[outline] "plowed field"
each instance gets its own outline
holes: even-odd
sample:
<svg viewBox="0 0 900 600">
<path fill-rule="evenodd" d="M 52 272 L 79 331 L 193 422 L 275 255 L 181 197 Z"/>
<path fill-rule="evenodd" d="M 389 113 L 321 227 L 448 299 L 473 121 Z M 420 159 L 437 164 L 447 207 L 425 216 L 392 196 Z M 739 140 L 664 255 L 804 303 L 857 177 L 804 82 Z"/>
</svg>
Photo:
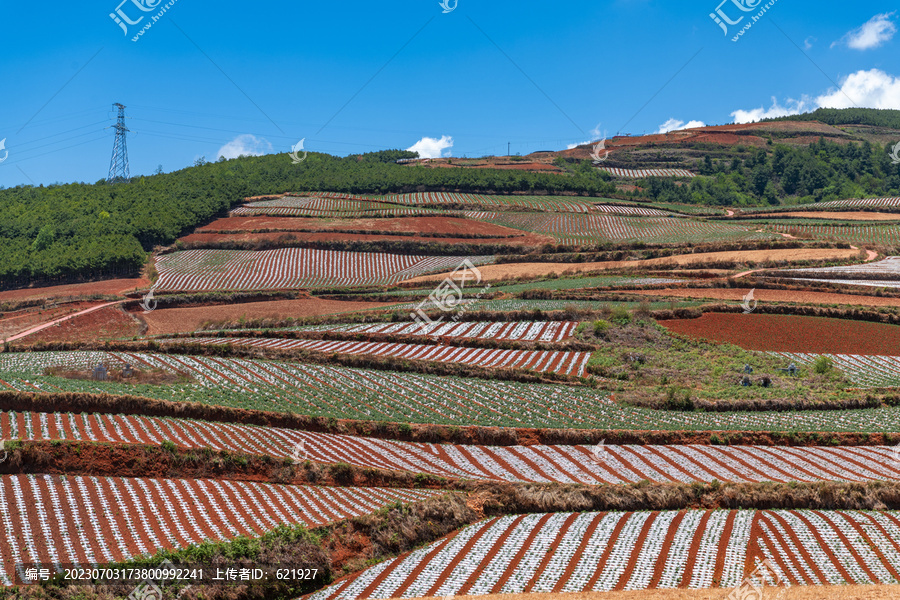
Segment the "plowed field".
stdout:
<svg viewBox="0 0 900 600">
<path fill-rule="evenodd" d="M 730 343 L 749 350 L 866 355 L 900 355 L 900 326 L 850 320 L 784 315 L 705 313 L 702 317 L 695 319 L 660 321 L 662 325 L 674 332 L 692 337 Z"/>
</svg>

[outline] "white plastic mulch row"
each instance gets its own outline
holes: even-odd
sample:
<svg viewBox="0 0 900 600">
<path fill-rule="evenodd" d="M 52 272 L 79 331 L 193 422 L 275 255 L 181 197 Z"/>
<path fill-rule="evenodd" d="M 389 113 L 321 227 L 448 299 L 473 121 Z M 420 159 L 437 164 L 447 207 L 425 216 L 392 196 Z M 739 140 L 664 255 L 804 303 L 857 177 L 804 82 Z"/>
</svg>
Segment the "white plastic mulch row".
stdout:
<svg viewBox="0 0 900 600">
<path fill-rule="evenodd" d="M 539 351 L 458 347 L 454 346 L 393 343 L 263 338 L 197 338 L 187 340 L 205 345 L 222 345 L 245 346 L 286 350 L 294 349 L 311 350 L 328 353 L 359 354 L 392 357 L 427 361 L 450 362 L 484 367 L 528 369 L 540 372 L 550 372 L 583 377 L 591 352 Z"/>
<path fill-rule="evenodd" d="M 830 358 L 835 367 L 841 370 L 859 385 L 869 387 L 893 387 L 900 386 L 900 356 L 868 355 L 799 353 L 771 352 L 801 365 L 811 366 L 818 357 L 823 356 Z"/>
<path fill-rule="evenodd" d="M 314 527 L 345 518 L 370 513 L 393 502 L 412 502 L 430 497 L 439 492 L 377 488 L 322 488 L 233 481 L 35 475 L 9 475 L 0 477 L 0 536 L 4 541 L 0 554 L 0 585 L 13 585 L 16 563 L 40 563 L 47 568 L 73 564 L 85 566 L 118 562 L 141 555 L 151 555 L 163 549 L 174 549 L 209 540 L 227 540 L 241 535 L 258 536 L 280 525 L 303 525 Z"/>
<path fill-rule="evenodd" d="M 452 270 L 462 263 L 467 257 L 420 256 L 287 248 L 274 250 L 256 251 L 203 249 L 176 252 L 158 257 L 156 265 L 160 275 L 156 286 L 162 291 L 176 291 L 247 290 L 387 284 L 434 271 Z M 467 259 L 477 265 L 489 263 L 494 259 L 488 256 L 475 256 Z"/>
<path fill-rule="evenodd" d="M 457 478 L 499 480 L 521 482 L 603 483 L 654 482 L 733 482 L 900 481 L 900 453 L 894 447 L 878 446 L 844 447 L 776 447 L 677 445 L 662 446 L 612 445 L 588 446 L 480 446 L 416 443 L 226 423 L 128 415 L 2 412 L 0 416 L 0 439 L 43 440 L 74 440 L 159 445 L 165 440 L 185 448 L 208 448 L 238 453 L 300 459 L 326 463 L 345 463 L 365 468 L 400 470 Z"/>
<path fill-rule="evenodd" d="M 856 273 L 873 274 L 891 274 L 895 275 L 900 274 L 900 256 L 890 256 L 879 261 L 861 264 L 817 268 L 791 269 L 790 273 L 808 273 L 812 275 L 819 273 L 847 273 L 848 279 L 852 279 L 851 275 Z M 841 281 L 839 280 L 825 280 L 828 281 Z M 867 280 L 860 280 L 861 283 Z"/>
<path fill-rule="evenodd" d="M 668 212 L 653 208 L 647 208 L 636 206 L 610 205 L 596 204 L 593 209 L 599 212 L 643 216 L 666 216 L 671 214 L 671 211 Z"/>
<path fill-rule="evenodd" d="M 579 323 L 571 321 L 538 321 L 534 322 L 440 322 L 421 324 L 412 322 L 392 323 L 325 325 L 302 327 L 297 331 L 313 332 L 337 332 L 379 334 L 431 336 L 483 339 L 558 342 L 571 336 Z"/>
<path fill-rule="evenodd" d="M 620 168 L 601 168 L 614 176 L 628 178 L 641 178 L 654 176 L 659 177 L 695 177 L 695 174 L 688 170 L 682 169 L 639 169 L 635 170 Z"/>
<path fill-rule="evenodd" d="M 898 584 L 900 529 L 897 513 L 856 511 L 706 511 L 692 510 L 630 513 L 575 513 L 533 514 L 485 520 L 434 543 L 345 578 L 310 596 L 310 600 L 349 600 L 478 595 L 505 593 L 545 593 L 684 588 L 751 588 L 745 582 L 763 560 L 772 566 L 766 577 L 771 585 Z"/>
</svg>

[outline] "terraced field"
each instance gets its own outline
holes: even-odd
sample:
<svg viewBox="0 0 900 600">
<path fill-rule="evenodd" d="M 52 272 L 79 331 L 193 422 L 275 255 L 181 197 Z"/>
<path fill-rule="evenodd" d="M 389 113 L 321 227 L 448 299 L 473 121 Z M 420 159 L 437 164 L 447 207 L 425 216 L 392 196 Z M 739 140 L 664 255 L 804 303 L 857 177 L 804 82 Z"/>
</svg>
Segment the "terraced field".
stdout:
<svg viewBox="0 0 900 600">
<path fill-rule="evenodd" d="M 159 445 L 167 440 L 183 448 L 217 450 L 285 459 L 297 457 L 323 463 L 344 463 L 360 467 L 427 473 L 443 477 L 518 482 L 546 482 L 600 484 L 692 482 L 737 482 L 900 481 L 900 459 L 894 447 L 778 447 L 685 445 L 623 446 L 600 444 L 593 446 L 489 446 L 415 443 L 237 424 L 131 415 L 1 412 L 0 421 L 2 439 L 46 441 L 63 440 Z"/>
<path fill-rule="evenodd" d="M 900 518 L 893 512 L 821 511 L 690 511 L 621 513 L 564 513 L 511 516 L 486 520 L 428 546 L 373 567 L 356 576 L 349 577 L 310 597 L 314 600 L 344 600 L 511 593 L 552 593 L 670 588 L 738 588 L 761 561 L 767 561 L 765 570 L 769 584 L 802 585 L 898 583 Z"/>
<path fill-rule="evenodd" d="M 900 357 L 894 356 L 835 354 L 795 353 L 780 352 L 775 354 L 782 356 L 787 360 L 794 362 L 799 365 L 811 366 L 821 356 L 828 357 L 837 368 L 846 373 L 861 386 L 872 387 L 900 387 Z"/>
<path fill-rule="evenodd" d="M 637 179 L 635 178 L 658 177 L 684 177 L 691 178 L 697 176 L 689 170 L 683 169 L 629 169 L 605 167 L 601 169 L 616 177 Z"/>
<path fill-rule="evenodd" d="M 758 232 L 751 228 L 715 222 L 663 217 L 632 217 L 590 214 L 586 215 L 465 211 L 466 217 L 518 229 L 551 235 L 566 243 L 584 242 L 589 240 L 602 241 L 643 241 L 647 243 L 669 243 L 729 241 L 773 239 L 773 234 Z"/>
<path fill-rule="evenodd" d="M 426 345 L 395 343 L 256 338 L 198 338 L 187 340 L 205 345 L 223 345 L 290 350 L 295 349 L 331 353 L 382 356 L 414 360 L 448 362 L 492 368 L 528 369 L 540 372 L 548 372 L 581 377 L 585 375 L 585 365 L 590 358 L 591 352 L 541 351 L 509 350 L 459 347 L 443 345 Z"/>
<path fill-rule="evenodd" d="M 640 430 L 813 431 L 848 431 L 869 432 L 900 431 L 900 409 L 894 407 L 869 410 L 730 413 L 677 412 L 652 410 L 616 404 L 607 393 L 590 388 L 436 376 L 283 362 L 142 353 L 68 352 L 44 352 L 37 354 L 0 354 L 0 389 L 56 393 L 69 391 L 139 395 L 157 399 L 188 401 L 227 406 L 291 412 L 328 417 L 445 424 L 459 426 L 471 425 Z M 164 369 L 190 376 L 196 383 L 162 386 L 136 385 L 68 379 L 43 375 L 44 367 L 54 366 L 87 369 L 101 362 L 118 369 L 126 364 Z"/>
<path fill-rule="evenodd" d="M 201 480 L 33 475 L 0 475 L 0 504 L 3 508 L 0 533 L 5 542 L 0 551 L 0 584 L 6 586 L 24 583 L 16 571 L 16 564 L 37 563 L 61 572 L 61 565 L 87 566 L 119 562 L 140 555 L 151 555 L 162 549 L 174 549 L 209 540 L 226 540 L 240 536 L 257 536 L 280 525 L 317 526 L 352 516 L 366 514 L 397 501 L 410 502 L 433 496 L 437 492 L 378 488 L 320 488 L 222 480 Z"/>
<path fill-rule="evenodd" d="M 571 321 L 563 322 L 551 321 L 511 322 L 486 322 L 436 323 L 420 325 L 416 323 L 395 323 L 327 325 L 300 327 L 293 330 L 303 332 L 332 332 L 378 334 L 433 336 L 438 337 L 504 340 L 557 342 L 571 337 L 578 323 Z"/>
<path fill-rule="evenodd" d="M 892 224 L 881 225 L 879 224 L 851 225 L 827 223 L 821 223 L 811 224 L 807 221 L 777 221 L 762 225 L 758 223 L 753 224 L 768 231 L 819 239 L 841 241 L 857 244 L 892 245 L 900 244 L 900 225 Z"/>
<path fill-rule="evenodd" d="M 155 263 L 160 275 L 156 285 L 159 291 L 204 291 L 289 289 L 387 284 L 430 272 L 452 270 L 462 263 L 466 257 L 396 255 L 380 253 L 364 253 L 293 248 L 256 251 L 222 250 L 185 250 L 161 256 Z M 492 262 L 492 257 L 468 257 L 475 266 Z"/>
</svg>

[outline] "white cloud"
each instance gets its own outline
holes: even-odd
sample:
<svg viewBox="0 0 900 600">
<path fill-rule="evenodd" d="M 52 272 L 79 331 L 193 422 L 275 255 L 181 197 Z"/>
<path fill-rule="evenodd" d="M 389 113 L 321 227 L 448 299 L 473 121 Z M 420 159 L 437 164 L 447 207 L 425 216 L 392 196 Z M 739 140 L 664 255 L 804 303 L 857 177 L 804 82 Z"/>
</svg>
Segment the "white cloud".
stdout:
<svg viewBox="0 0 900 600">
<path fill-rule="evenodd" d="M 454 143 L 452 136 L 442 136 L 440 139 L 424 137 L 406 150 L 419 153 L 420 158 L 440 158 L 443 156 L 451 156 L 451 152 L 443 153 L 444 149 L 451 149 Z"/>
<path fill-rule="evenodd" d="M 895 14 L 891 12 L 876 15 L 866 23 L 860 27 L 849 32 L 840 40 L 831 45 L 832 48 L 845 42 L 849 48 L 857 50 L 866 50 L 879 47 L 886 42 L 891 40 L 897 31 L 897 27 L 891 18 Z"/>
<path fill-rule="evenodd" d="M 845 78 L 839 90 L 831 90 L 826 94 L 816 98 L 817 107 L 838 108 L 850 108 L 855 106 L 879 109 L 900 109 L 900 79 L 878 69 L 872 69 L 868 71 L 858 71 Z"/>
<path fill-rule="evenodd" d="M 593 136 L 591 140 L 575 143 L 567 144 L 567 149 L 572 149 L 576 147 L 586 145 L 593 144 L 597 141 L 607 139 L 607 135 L 605 131 L 601 131 L 600 126 L 603 123 L 598 123 L 598 125 L 589 132 Z"/>
<path fill-rule="evenodd" d="M 217 157 L 223 157 L 226 159 L 231 159 L 243 156 L 260 156 L 273 150 L 272 144 L 263 138 L 258 138 L 251 134 L 244 134 L 238 136 L 220 148 L 217 153 Z"/>
<path fill-rule="evenodd" d="M 819 108 L 849 108 L 858 107 L 900 110 L 900 79 L 878 69 L 873 69 L 866 71 L 857 71 L 844 78 L 839 89 L 833 89 L 813 99 L 805 96 L 800 100 L 788 99 L 785 106 L 780 105 L 776 98 L 772 97 L 772 106 L 767 109 L 763 107 L 749 110 L 737 110 L 731 113 L 735 123 L 751 123 L 762 119 L 787 116 L 815 110 Z"/>
<path fill-rule="evenodd" d="M 768 109 L 761 107 L 749 110 L 737 110 L 731 113 L 735 123 L 749 123 L 758 121 L 762 119 L 780 117 L 802 113 L 807 107 L 807 99 L 797 100 L 788 99 L 787 106 L 781 106 L 774 96 L 772 99 L 772 106 Z"/>
<path fill-rule="evenodd" d="M 810 50 L 813 46 L 813 45 L 817 40 L 818 39 L 812 36 L 810 36 L 804 40 L 804 47 L 806 50 Z"/>
<path fill-rule="evenodd" d="M 677 119 L 671 118 L 661 125 L 659 130 L 655 133 L 660 134 L 667 133 L 671 131 L 701 127 L 705 127 L 706 125 L 703 121 L 693 120 L 686 123 Z"/>
</svg>

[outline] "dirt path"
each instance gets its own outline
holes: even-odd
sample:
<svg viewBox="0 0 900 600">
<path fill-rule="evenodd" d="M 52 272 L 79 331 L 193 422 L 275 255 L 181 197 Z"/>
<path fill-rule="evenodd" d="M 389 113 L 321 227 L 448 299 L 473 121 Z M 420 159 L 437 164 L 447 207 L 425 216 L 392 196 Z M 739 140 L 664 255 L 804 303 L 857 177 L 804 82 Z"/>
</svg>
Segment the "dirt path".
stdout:
<svg viewBox="0 0 900 600">
<path fill-rule="evenodd" d="M 499 594 L 476 596 L 454 596 L 453 600 L 724 600 L 734 589 L 715 588 L 703 590 L 678 589 L 674 590 L 643 590 L 612 592 L 506 594 Z M 781 590 L 774 588 L 766 588 L 762 596 L 752 594 L 739 597 L 754 598 L 779 598 L 783 600 L 892 600 L 900 597 L 900 586 L 873 585 L 869 586 L 845 586 L 794 586 L 788 589 L 783 596 L 778 595 Z"/>
<path fill-rule="evenodd" d="M 900 306 L 900 298 L 892 298 L 872 296 L 852 295 L 826 292 L 756 289 L 754 293 L 755 298 L 761 302 L 789 302 L 809 304 L 828 304 L 870 306 Z M 651 296 L 669 296 L 673 297 L 718 300 L 732 300 L 741 301 L 750 289 L 726 288 L 714 288 L 708 289 L 688 288 L 657 290 L 634 290 L 627 293 Z"/>
<path fill-rule="evenodd" d="M 14 341 L 56 325 L 85 314 L 91 313 L 106 307 L 121 303 L 123 301 L 118 301 L 114 302 L 108 302 L 65 316 L 29 329 L 23 332 L 10 337 L 5 341 Z"/>
<path fill-rule="evenodd" d="M 797 249 L 778 249 L 743 251 L 732 251 L 677 255 L 668 257 L 631 261 L 611 261 L 587 263 L 508 263 L 480 266 L 479 270 L 486 281 L 496 281 L 506 277 L 535 277 L 567 273 L 573 274 L 611 269 L 650 267 L 665 265 L 687 265 L 712 262 L 730 262 L 751 263 L 778 260 L 845 259 L 853 258 L 858 250 L 844 249 L 799 248 Z M 407 280 L 406 282 L 440 281 L 448 277 L 450 273 L 421 276 Z"/>
</svg>

